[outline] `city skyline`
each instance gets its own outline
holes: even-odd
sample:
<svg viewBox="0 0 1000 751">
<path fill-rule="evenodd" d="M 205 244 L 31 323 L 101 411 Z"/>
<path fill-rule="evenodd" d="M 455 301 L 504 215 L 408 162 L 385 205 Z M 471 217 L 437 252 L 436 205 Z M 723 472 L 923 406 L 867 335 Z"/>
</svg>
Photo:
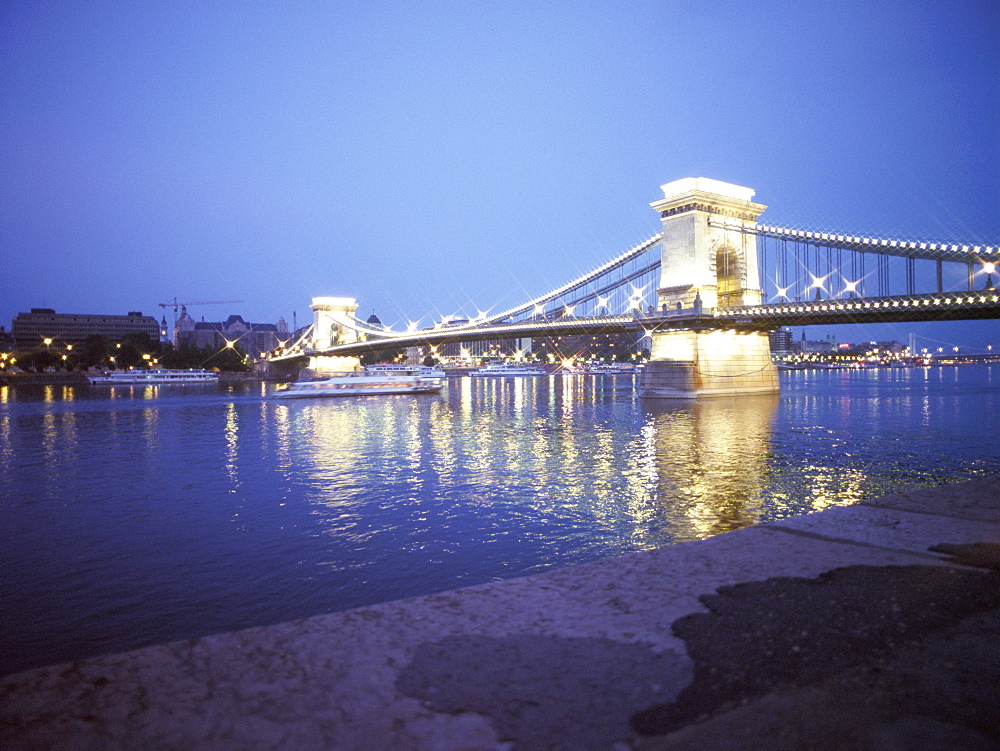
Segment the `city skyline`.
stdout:
<svg viewBox="0 0 1000 751">
<path fill-rule="evenodd" d="M 659 198 L 659 185 L 681 177 L 706 176 L 750 187 L 768 208 L 761 221 L 811 229 L 906 238 L 996 244 L 1000 239 L 1000 134 L 997 130 L 1000 12 L 989 2 L 845 3 L 832 7 L 724 3 L 693 9 L 679 3 L 473 4 L 396 2 L 375 9 L 361 6 L 215 4 L 44 6 L 13 1 L 0 10 L 0 86 L 6 102 L 0 110 L 0 240 L 4 261 L 0 292 L 0 326 L 36 306 L 63 312 L 173 314 L 158 303 L 241 299 L 243 304 L 190 309 L 194 317 L 307 322 L 312 296 L 353 296 L 364 319 L 373 312 L 393 326 L 506 308 L 563 283 L 659 231 L 659 219 L 648 203 Z M 987 321 L 809 328 L 812 340 L 832 332 L 843 341 L 919 339 L 973 348 L 997 342 L 1000 323 Z"/>
</svg>

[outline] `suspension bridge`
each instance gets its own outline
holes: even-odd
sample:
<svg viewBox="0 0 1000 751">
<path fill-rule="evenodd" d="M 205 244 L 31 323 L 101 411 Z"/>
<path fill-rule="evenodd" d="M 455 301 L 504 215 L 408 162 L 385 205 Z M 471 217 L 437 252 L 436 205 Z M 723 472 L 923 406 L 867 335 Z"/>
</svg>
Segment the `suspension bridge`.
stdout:
<svg viewBox="0 0 1000 751">
<path fill-rule="evenodd" d="M 651 358 L 639 383 L 642 396 L 685 397 L 777 392 L 777 373 L 771 361 L 766 333 L 783 326 L 1000 318 L 1000 295 L 994 285 L 1000 266 L 1000 248 L 996 245 L 944 243 L 838 234 L 773 226 L 756 221 L 767 207 L 753 201 L 754 190 L 706 178 L 686 178 L 661 186 L 665 197 L 649 205 L 661 215 L 662 231 L 582 276 L 514 308 L 455 323 L 443 321 L 430 328 L 393 331 L 358 319 L 354 299 L 322 297 L 313 299 L 314 322 L 289 347 L 272 358 L 274 365 L 323 365 L 324 361 L 391 349 L 476 341 L 629 332 L 652 339 Z"/>
</svg>

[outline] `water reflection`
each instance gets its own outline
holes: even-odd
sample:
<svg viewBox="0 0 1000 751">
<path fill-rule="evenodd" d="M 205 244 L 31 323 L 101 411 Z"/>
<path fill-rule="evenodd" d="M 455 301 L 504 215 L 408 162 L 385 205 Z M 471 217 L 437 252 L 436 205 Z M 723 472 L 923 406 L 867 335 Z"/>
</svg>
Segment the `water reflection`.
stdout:
<svg viewBox="0 0 1000 751">
<path fill-rule="evenodd" d="M 240 454 L 239 441 L 239 420 L 235 404 L 231 403 L 226 405 L 225 425 L 226 455 L 226 472 L 232 485 L 232 493 L 239 489 L 240 480 L 236 461 Z"/>
<path fill-rule="evenodd" d="M 759 520 L 763 493 L 771 458 L 771 428 L 779 402 L 778 395 L 733 399 L 698 400 L 692 403 L 644 400 L 643 449 L 639 457 L 640 474 L 647 486 L 655 482 L 656 500 L 669 512 L 671 537 L 676 541 L 692 540 L 750 525 Z"/>
<path fill-rule="evenodd" d="M 591 561 L 919 486 L 1000 470 L 1000 384 L 994 370 L 787 374 L 781 396 L 686 403 L 641 402 L 634 378 L 561 375 L 530 379 L 451 379 L 441 394 L 286 402 L 257 384 L 207 388 L 0 388 L 0 565 L 0 599 L 19 620 L 0 645 L 0 670 L 292 618 Z"/>
<path fill-rule="evenodd" d="M 467 378 L 450 382 L 443 395 L 416 398 L 405 396 L 285 405 L 293 455 L 315 485 L 312 498 L 327 534 L 371 539 L 388 534 L 432 556 L 502 540 L 512 549 L 534 535 L 560 541 L 542 544 L 545 563 L 588 559 L 611 550 L 646 548 L 673 541 L 695 539 L 754 523 L 759 517 L 770 454 L 770 431 L 779 398 L 771 396 L 689 403 L 637 403 L 634 378 L 595 384 L 595 379 L 559 377 L 479 381 Z M 370 504 L 377 504 L 381 528 L 372 529 Z"/>
</svg>

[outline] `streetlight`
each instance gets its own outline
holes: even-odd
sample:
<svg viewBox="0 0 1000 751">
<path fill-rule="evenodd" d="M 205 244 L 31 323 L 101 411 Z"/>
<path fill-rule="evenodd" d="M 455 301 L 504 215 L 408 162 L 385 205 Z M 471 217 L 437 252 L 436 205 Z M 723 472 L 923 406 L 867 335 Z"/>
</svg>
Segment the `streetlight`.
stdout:
<svg viewBox="0 0 1000 751">
<path fill-rule="evenodd" d="M 993 289 L 992 274 L 996 272 L 997 268 L 996 264 L 991 262 L 983 262 L 983 271 L 986 275 L 986 281 L 984 289 Z"/>
</svg>

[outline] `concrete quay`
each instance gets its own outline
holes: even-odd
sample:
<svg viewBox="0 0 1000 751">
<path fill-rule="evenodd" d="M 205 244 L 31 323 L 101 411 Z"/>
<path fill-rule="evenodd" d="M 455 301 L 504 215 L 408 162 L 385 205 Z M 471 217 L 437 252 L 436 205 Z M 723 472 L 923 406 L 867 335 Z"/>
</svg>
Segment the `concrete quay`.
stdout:
<svg viewBox="0 0 1000 751">
<path fill-rule="evenodd" d="M 472 750 L 857 749 L 1000 749 L 1000 475 L 827 510 L 603 562 L 265 627 L 194 639 L 0 677 L 0 749 L 107 749 Z"/>
</svg>

